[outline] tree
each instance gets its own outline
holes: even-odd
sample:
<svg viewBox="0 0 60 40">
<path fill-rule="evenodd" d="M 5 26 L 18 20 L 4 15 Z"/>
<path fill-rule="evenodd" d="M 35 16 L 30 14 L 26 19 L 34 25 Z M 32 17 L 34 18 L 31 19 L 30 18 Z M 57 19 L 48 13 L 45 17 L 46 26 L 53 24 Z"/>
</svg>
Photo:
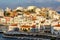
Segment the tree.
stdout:
<svg viewBox="0 0 60 40">
<path fill-rule="evenodd" d="M 10 13 L 9 13 L 5 11 L 4 12 L 4 16 L 10 16 Z"/>
</svg>

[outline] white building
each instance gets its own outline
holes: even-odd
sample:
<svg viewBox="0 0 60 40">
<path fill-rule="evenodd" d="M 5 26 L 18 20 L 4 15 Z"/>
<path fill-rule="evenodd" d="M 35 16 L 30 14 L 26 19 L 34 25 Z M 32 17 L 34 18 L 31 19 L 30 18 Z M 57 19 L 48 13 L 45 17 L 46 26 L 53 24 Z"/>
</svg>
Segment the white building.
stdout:
<svg viewBox="0 0 60 40">
<path fill-rule="evenodd" d="M 17 10 L 24 11 L 24 8 L 22 7 L 18 7 L 14 10 Z"/>
<path fill-rule="evenodd" d="M 16 16 L 13 18 L 14 22 L 14 23 L 18 23 L 18 17 Z"/>
<path fill-rule="evenodd" d="M 41 22 L 38 20 L 35 21 L 36 27 L 38 29 L 40 29 Z"/>
<path fill-rule="evenodd" d="M 36 8 L 35 10 L 36 14 L 40 14 L 41 9 L 40 8 Z"/>
<path fill-rule="evenodd" d="M 1 18 L 1 24 L 5 24 L 6 23 L 6 19 L 5 18 Z"/>
<path fill-rule="evenodd" d="M 9 23 L 10 25 L 14 23 L 14 19 L 12 18 L 11 17 Z"/>
<path fill-rule="evenodd" d="M 59 23 L 57 22 L 59 21 L 52 21 L 51 26 L 53 26 Z"/>
<path fill-rule="evenodd" d="M 4 16 L 4 10 L 2 9 L 0 9 L 0 16 Z"/>
<path fill-rule="evenodd" d="M 5 11 L 10 12 L 12 10 L 10 8 L 6 7 Z"/>
<path fill-rule="evenodd" d="M 60 24 L 57 24 L 53 26 L 54 32 L 56 34 L 60 34 Z"/>
<path fill-rule="evenodd" d="M 53 15 L 54 20 L 55 19 L 59 19 L 59 16 L 57 15 Z"/>
<path fill-rule="evenodd" d="M 27 10 L 31 10 L 36 8 L 36 6 L 29 6 L 28 5 Z"/>
<path fill-rule="evenodd" d="M 8 31 L 13 31 L 15 29 L 13 28 L 18 28 L 18 25 L 16 24 L 12 24 L 10 25 L 9 26 Z"/>
<path fill-rule="evenodd" d="M 58 13 L 56 11 L 50 10 L 49 11 L 49 16 L 54 19 L 59 19 Z"/>
<path fill-rule="evenodd" d="M 45 25 L 50 25 L 51 23 L 47 20 L 42 24 Z"/>
</svg>

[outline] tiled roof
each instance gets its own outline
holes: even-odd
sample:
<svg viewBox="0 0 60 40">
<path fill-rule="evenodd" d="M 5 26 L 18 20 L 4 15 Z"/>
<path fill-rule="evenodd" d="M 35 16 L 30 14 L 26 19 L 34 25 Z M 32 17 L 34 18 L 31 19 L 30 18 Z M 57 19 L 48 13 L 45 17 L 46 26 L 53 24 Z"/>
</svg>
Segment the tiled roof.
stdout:
<svg viewBox="0 0 60 40">
<path fill-rule="evenodd" d="M 20 27 L 25 28 L 30 28 L 32 26 L 27 25 L 23 25 Z"/>
<path fill-rule="evenodd" d="M 37 26 L 35 25 L 30 26 L 33 28 L 34 28 Z"/>
<path fill-rule="evenodd" d="M 54 25 L 54 27 L 60 27 L 60 24 L 56 24 L 58 25 Z"/>
<path fill-rule="evenodd" d="M 17 24 L 11 24 L 11 26 L 17 26 Z"/>
</svg>

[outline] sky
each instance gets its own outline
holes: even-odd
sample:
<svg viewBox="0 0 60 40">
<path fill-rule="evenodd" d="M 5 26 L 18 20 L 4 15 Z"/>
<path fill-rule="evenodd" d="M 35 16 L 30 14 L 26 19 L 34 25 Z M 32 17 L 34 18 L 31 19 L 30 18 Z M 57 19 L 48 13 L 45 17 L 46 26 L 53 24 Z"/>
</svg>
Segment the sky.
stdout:
<svg viewBox="0 0 60 40">
<path fill-rule="evenodd" d="M 60 11 L 60 0 L 0 0 L 0 8 L 5 9 L 7 7 L 11 8 L 12 9 L 13 9 L 19 6 L 25 7 L 29 6 L 33 6 L 42 7 L 46 7 L 51 8 L 57 11 Z"/>
</svg>

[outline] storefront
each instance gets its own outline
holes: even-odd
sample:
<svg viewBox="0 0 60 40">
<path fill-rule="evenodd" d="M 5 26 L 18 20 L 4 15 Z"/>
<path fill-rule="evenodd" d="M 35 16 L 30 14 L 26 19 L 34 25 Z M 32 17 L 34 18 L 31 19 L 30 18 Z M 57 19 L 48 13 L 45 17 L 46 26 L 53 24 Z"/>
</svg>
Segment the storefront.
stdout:
<svg viewBox="0 0 60 40">
<path fill-rule="evenodd" d="M 11 24 L 8 29 L 8 31 L 14 31 L 17 27 L 18 29 L 18 25 L 16 24 Z"/>
<path fill-rule="evenodd" d="M 30 32 L 30 28 L 32 28 L 28 25 L 23 25 L 20 27 L 21 31 L 26 32 Z"/>
</svg>

